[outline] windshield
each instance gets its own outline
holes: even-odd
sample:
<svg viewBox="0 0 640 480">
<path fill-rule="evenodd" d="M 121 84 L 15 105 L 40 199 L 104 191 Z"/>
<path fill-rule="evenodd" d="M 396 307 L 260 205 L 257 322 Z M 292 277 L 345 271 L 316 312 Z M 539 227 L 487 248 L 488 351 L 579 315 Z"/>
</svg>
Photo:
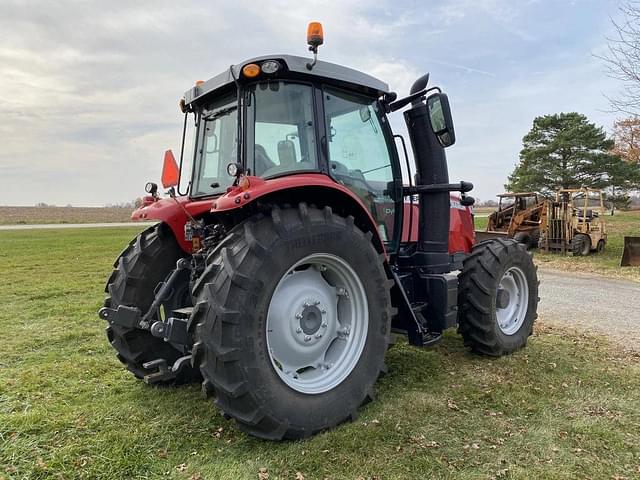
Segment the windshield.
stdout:
<svg viewBox="0 0 640 480">
<path fill-rule="evenodd" d="M 234 177 L 227 175 L 227 164 L 237 162 L 237 107 L 234 95 L 218 100 L 203 110 L 200 115 L 198 134 L 196 141 L 195 163 L 193 174 L 191 196 L 203 196 L 224 193 L 227 187 L 233 183 Z"/>
</svg>

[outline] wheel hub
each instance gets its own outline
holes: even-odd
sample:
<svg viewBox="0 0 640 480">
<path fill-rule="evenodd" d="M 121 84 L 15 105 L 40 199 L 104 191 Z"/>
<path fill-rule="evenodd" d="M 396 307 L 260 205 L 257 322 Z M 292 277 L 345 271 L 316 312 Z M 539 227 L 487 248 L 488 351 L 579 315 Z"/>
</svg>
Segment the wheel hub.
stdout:
<svg viewBox="0 0 640 480">
<path fill-rule="evenodd" d="M 322 393 L 333 388 L 343 381 L 355 366 L 364 347 L 368 325 L 368 307 L 364 288 L 354 270 L 341 258 L 328 254 L 314 254 L 293 265 L 276 286 L 268 310 L 266 326 L 268 351 L 276 372 L 285 383 L 295 390 L 308 394 Z"/>
<path fill-rule="evenodd" d="M 523 271 L 519 268 L 514 266 L 507 270 L 500 281 L 496 294 L 496 317 L 500 330 L 507 335 L 513 335 L 518 331 L 524 322 L 528 309 L 529 292 L 527 279 Z"/>
<path fill-rule="evenodd" d="M 509 291 L 505 289 L 501 288 L 499 288 L 497 292 L 496 301 L 496 306 L 498 309 L 502 309 L 506 308 L 509 304 L 510 300 Z"/>
<path fill-rule="evenodd" d="M 316 306 L 321 302 L 317 301 L 313 305 L 305 304 L 304 308 L 300 316 L 300 326 L 303 332 L 307 335 L 314 335 L 319 331 L 323 322 L 323 317 L 326 313 L 325 309 L 323 315 L 322 311 Z"/>
</svg>

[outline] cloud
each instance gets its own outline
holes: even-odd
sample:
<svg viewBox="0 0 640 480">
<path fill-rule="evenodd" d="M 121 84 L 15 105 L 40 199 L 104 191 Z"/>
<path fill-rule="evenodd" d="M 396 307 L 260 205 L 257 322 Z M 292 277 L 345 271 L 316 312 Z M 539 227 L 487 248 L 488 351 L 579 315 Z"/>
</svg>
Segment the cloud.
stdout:
<svg viewBox="0 0 640 480">
<path fill-rule="evenodd" d="M 608 26 L 608 7 L 595 0 L 584 0 L 575 5 L 549 1 L 467 0 L 438 0 L 426 3 L 408 0 L 299 2 L 279 0 L 258 3 L 246 0 L 210 2 L 137 2 L 31 1 L 28 6 L 11 0 L 0 3 L 0 29 L 4 35 L 0 50 L 0 173 L 4 181 L 3 204 L 28 204 L 42 201 L 59 204 L 98 205 L 130 200 L 141 194 L 144 181 L 158 179 L 162 155 L 166 147 L 178 152 L 183 121 L 176 102 L 195 80 L 209 78 L 236 62 L 261 54 L 282 52 L 308 56 L 304 39 L 307 21 L 318 20 L 324 23 L 326 41 L 319 58 L 364 70 L 386 81 L 399 95 L 406 94 L 415 79 L 426 72 L 449 92 L 458 132 L 458 144 L 449 150 L 452 180 L 474 180 L 479 197 L 489 198 L 501 188 L 517 157 L 521 139 L 536 114 L 575 108 L 599 123 L 609 124 L 612 119 L 600 110 L 604 104 L 600 92 L 615 90 L 615 84 L 599 69 L 590 52 L 602 47 Z M 406 133 L 401 114 L 396 113 L 391 120 L 397 132 Z"/>
</svg>

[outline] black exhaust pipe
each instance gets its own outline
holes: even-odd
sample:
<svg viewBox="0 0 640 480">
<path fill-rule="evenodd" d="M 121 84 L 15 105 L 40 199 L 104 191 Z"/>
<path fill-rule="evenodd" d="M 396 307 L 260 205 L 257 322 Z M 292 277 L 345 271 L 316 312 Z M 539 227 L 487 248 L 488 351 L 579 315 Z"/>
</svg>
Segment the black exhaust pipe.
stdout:
<svg viewBox="0 0 640 480">
<path fill-rule="evenodd" d="M 417 250 L 413 255 L 413 264 L 422 267 L 429 273 L 445 273 L 451 271 L 451 259 L 449 253 L 450 199 L 449 191 L 436 190 L 419 192 L 419 225 Z M 412 102 L 412 108 L 404 112 L 405 119 L 414 155 L 417 170 L 416 179 L 416 185 L 418 189 L 424 185 L 437 185 L 448 184 L 449 180 L 447 163 L 444 149 L 438 140 L 431 127 L 428 107 L 422 99 L 418 98 Z M 428 74 L 416 80 L 409 93 L 413 94 L 425 89 L 428 82 Z"/>
</svg>

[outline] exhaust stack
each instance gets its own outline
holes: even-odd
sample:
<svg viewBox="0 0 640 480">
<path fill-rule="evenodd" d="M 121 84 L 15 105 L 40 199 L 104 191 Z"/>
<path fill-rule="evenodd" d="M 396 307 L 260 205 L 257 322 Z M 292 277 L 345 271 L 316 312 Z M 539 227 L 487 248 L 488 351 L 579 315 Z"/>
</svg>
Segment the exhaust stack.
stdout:
<svg viewBox="0 0 640 480">
<path fill-rule="evenodd" d="M 451 271 L 449 251 L 450 203 L 450 196 L 449 189 L 438 189 L 428 190 L 420 187 L 427 186 L 443 186 L 449 183 L 448 168 L 444 148 L 433 131 L 427 104 L 419 97 L 412 102 L 412 108 L 404 112 L 405 121 L 407 126 L 416 165 L 416 185 L 419 197 L 419 225 L 417 251 L 414 256 L 417 265 L 422 266 L 431 273 L 445 273 Z M 429 78 L 428 74 L 418 79 L 413 85 L 410 94 L 415 94 L 425 89 Z"/>
</svg>

